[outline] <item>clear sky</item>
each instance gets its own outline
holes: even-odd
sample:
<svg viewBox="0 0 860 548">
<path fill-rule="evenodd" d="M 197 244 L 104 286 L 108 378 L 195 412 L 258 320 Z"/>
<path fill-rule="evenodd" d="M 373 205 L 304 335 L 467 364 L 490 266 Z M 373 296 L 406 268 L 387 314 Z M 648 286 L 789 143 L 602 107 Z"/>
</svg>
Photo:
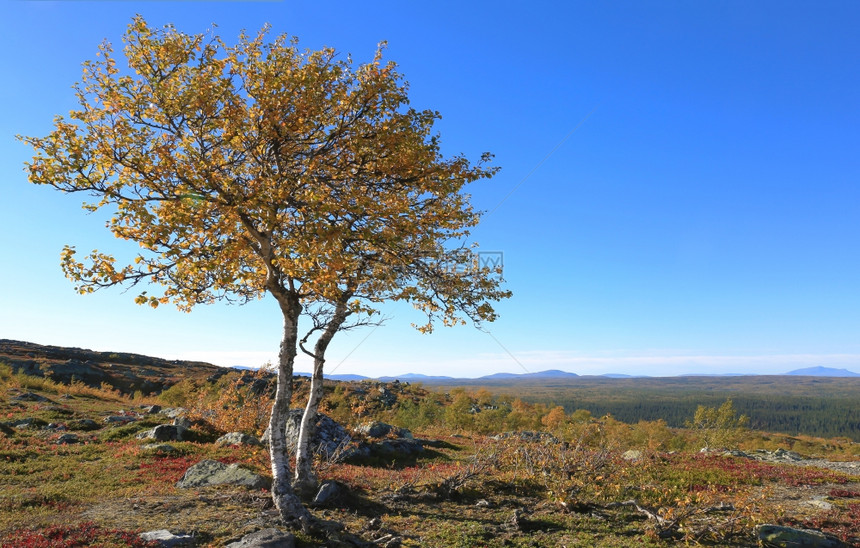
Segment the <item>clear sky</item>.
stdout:
<svg viewBox="0 0 860 548">
<path fill-rule="evenodd" d="M 559 369 L 584 374 L 779 373 L 816 364 L 860 371 L 860 31 L 860 3 L 771 1 L 491 2 L 306 2 L 38 1 L 4 0 L 0 26 L 0 186 L 0 338 L 253 366 L 275 357 L 281 329 L 280 313 L 271 298 L 244 306 L 206 306 L 185 315 L 168 306 L 155 310 L 133 304 L 134 293 L 116 289 L 80 297 L 59 269 L 59 254 L 64 244 L 110 252 L 135 244 L 113 240 L 100 217 L 80 210 L 82 197 L 28 184 L 22 165 L 33 153 L 13 135 L 45 136 L 54 118 L 76 106 L 71 87 L 104 38 L 116 44 L 136 12 L 156 26 L 171 23 L 184 32 L 199 33 L 213 27 L 230 43 L 243 28 L 253 33 L 268 21 L 276 32 L 297 35 L 305 48 L 331 46 L 361 62 L 370 60 L 379 41 L 388 40 L 387 58 L 396 61 L 410 83 L 412 105 L 442 112 L 438 128 L 446 154 L 494 152 L 501 174 L 471 187 L 474 205 L 489 212 L 473 236 L 485 250 L 503 252 L 505 278 L 515 297 L 497 307 L 502 317 L 484 333 L 467 326 L 420 335 L 408 325 L 421 317 L 406 308 L 389 308 L 387 325 L 338 335 L 329 350 L 328 371 L 376 376 L 410 372 L 458 376 Z"/>
</svg>

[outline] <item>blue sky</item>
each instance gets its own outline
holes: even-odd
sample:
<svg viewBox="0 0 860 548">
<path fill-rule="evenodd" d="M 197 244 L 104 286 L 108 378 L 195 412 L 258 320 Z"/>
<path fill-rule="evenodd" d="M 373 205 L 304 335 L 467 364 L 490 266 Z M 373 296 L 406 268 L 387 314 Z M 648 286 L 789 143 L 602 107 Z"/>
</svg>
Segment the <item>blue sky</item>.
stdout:
<svg viewBox="0 0 860 548">
<path fill-rule="evenodd" d="M 13 135 L 45 135 L 54 117 L 75 107 L 71 87 L 104 38 L 116 45 L 133 15 L 140 12 L 153 26 L 171 23 L 187 33 L 204 32 L 214 24 L 229 43 L 242 28 L 254 32 L 264 24 L 299 37 L 304 48 L 331 46 L 359 61 L 369 61 L 379 40 L 388 40 L 387 58 L 396 61 L 410 83 L 413 106 L 440 110 L 443 150 L 476 158 L 482 151 L 494 152 L 502 173 L 471 188 L 474 205 L 489 212 L 473 236 L 485 250 L 503 252 L 506 280 L 515 297 L 497 307 L 502 316 L 485 334 L 467 326 L 422 336 L 408 326 L 421 318 L 407 308 L 391 307 L 386 326 L 338 335 L 329 350 L 328 371 L 376 376 L 410 372 L 459 376 L 558 369 L 584 374 L 778 373 L 818 364 L 860 371 L 860 38 L 860 3 L 846 2 L 414 2 L 238 2 L 111 2 L 6 0 L 0 26 L 0 68 L 2 72 L 0 131 L 0 309 L 0 338 L 253 366 L 275 357 L 282 321 L 272 299 L 240 307 L 215 305 L 184 314 L 167 307 L 154 310 L 137 306 L 119 289 L 79 297 L 58 267 L 62 245 L 119 252 L 129 243 L 114 241 L 99 218 L 80 209 L 81 198 L 28 184 L 22 165 L 33 153 Z"/>
</svg>

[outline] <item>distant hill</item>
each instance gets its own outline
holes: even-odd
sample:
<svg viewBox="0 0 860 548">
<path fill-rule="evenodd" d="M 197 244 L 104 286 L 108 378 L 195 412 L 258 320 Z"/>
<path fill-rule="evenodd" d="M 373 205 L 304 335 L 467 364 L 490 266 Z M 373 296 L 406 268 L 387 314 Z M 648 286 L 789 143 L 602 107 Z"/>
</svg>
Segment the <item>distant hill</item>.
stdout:
<svg viewBox="0 0 860 548">
<path fill-rule="evenodd" d="M 574 378 L 579 376 L 577 374 L 558 370 L 548 370 L 540 372 L 516 374 L 517 373 L 498 373 L 480 377 L 477 380 L 490 380 L 513 379 L 523 378 L 534 379 L 567 378 Z"/>
<path fill-rule="evenodd" d="M 354 374 L 336 374 L 334 375 L 326 375 L 325 377 L 330 380 L 350 382 L 355 381 L 360 381 L 369 379 L 370 378 L 365 376 Z"/>
<path fill-rule="evenodd" d="M 391 382 L 397 380 L 401 381 L 414 382 L 437 381 L 444 381 L 457 380 L 452 377 L 446 376 L 431 376 L 422 374 L 408 373 L 403 375 L 378 377 L 376 380 L 383 382 Z"/>
<path fill-rule="evenodd" d="M 840 369 L 819 366 L 815 367 L 805 368 L 795 370 L 785 373 L 785 375 L 802 376 L 840 377 L 860 377 L 860 373 L 856 373 L 845 369 Z"/>
</svg>

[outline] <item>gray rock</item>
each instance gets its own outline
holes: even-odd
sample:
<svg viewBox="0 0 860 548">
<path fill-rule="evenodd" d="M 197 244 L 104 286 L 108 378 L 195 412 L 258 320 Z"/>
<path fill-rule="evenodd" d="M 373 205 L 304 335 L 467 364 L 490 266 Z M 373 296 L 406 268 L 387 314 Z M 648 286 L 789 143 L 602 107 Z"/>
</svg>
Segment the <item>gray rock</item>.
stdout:
<svg viewBox="0 0 860 548">
<path fill-rule="evenodd" d="M 56 441 L 57 444 L 72 444 L 79 443 L 79 439 L 77 435 L 72 433 L 67 433 L 60 436 Z"/>
<path fill-rule="evenodd" d="M 777 449 L 777 450 L 773 452 L 773 458 L 786 461 L 793 462 L 804 460 L 802 456 L 795 452 L 781 449 Z"/>
<path fill-rule="evenodd" d="M 45 422 L 39 419 L 33 418 L 25 418 L 16 420 L 6 423 L 7 425 L 17 429 L 23 429 L 36 428 L 42 426 L 46 424 Z"/>
<path fill-rule="evenodd" d="M 109 423 L 126 423 L 136 421 L 137 419 L 136 417 L 124 415 L 117 415 L 105 417 L 104 422 Z"/>
<path fill-rule="evenodd" d="M 179 416 L 180 417 L 175 417 L 172 423 L 175 426 L 179 426 L 188 429 L 192 428 L 192 424 L 191 420 L 185 417 Z"/>
<path fill-rule="evenodd" d="M 68 429 L 75 430 L 88 431 L 100 429 L 101 425 L 95 421 L 91 419 L 80 419 L 67 422 Z"/>
<path fill-rule="evenodd" d="M 342 426 L 326 415 L 318 412 L 316 423 L 311 438 L 312 451 L 320 454 L 327 459 L 348 458 L 352 453 L 346 449 L 352 441 L 351 436 Z M 296 449 L 295 444 L 298 436 L 303 410 L 290 410 L 287 420 L 286 430 L 287 446 L 289 451 L 294 454 Z M 264 435 L 264 439 L 268 439 L 268 436 Z"/>
<path fill-rule="evenodd" d="M 622 453 L 622 458 L 627 461 L 636 462 L 642 459 L 642 452 L 638 450 L 629 450 Z"/>
<path fill-rule="evenodd" d="M 419 454 L 424 452 L 424 448 L 420 441 L 409 439 L 386 439 L 370 445 L 370 453 L 385 457 L 389 457 L 393 455 L 402 455 L 407 456 Z"/>
<path fill-rule="evenodd" d="M 179 451 L 173 446 L 168 444 L 158 443 L 151 443 L 149 444 L 144 444 L 140 449 L 164 453 L 175 453 Z"/>
<path fill-rule="evenodd" d="M 785 450 L 780 448 L 774 451 L 760 450 L 755 451 L 751 456 L 754 459 L 767 462 L 786 462 L 795 463 L 806 460 L 802 456 L 795 452 Z"/>
<path fill-rule="evenodd" d="M 181 534 L 177 535 L 172 534 L 169 530 L 158 530 L 142 533 L 138 536 L 143 540 L 153 542 L 157 542 L 162 547 L 167 548 L 196 546 L 196 540 L 190 535 Z"/>
<path fill-rule="evenodd" d="M 505 432 L 492 437 L 493 440 L 499 441 L 507 439 L 513 439 L 528 442 L 541 442 L 547 444 L 557 444 L 562 442 L 558 438 L 548 432 L 538 431 L 522 431 L 520 432 Z"/>
<path fill-rule="evenodd" d="M 176 408 L 165 408 L 161 409 L 160 413 L 167 416 L 171 418 L 175 418 L 179 416 L 185 415 L 188 411 L 184 408 L 178 407 Z"/>
<path fill-rule="evenodd" d="M 188 429 L 182 426 L 172 425 L 165 425 L 167 424 L 157 426 L 153 429 L 138 433 L 136 437 L 139 439 L 152 439 L 158 441 L 182 441 L 186 436 L 187 438 Z"/>
<path fill-rule="evenodd" d="M 32 392 L 26 392 L 12 398 L 13 401 L 43 402 L 50 402 L 51 400 L 45 397 L 39 395 Z"/>
<path fill-rule="evenodd" d="M 770 548 L 843 548 L 845 544 L 833 537 L 816 530 L 800 529 L 775 525 L 765 524 L 757 527 L 757 535 L 763 546 Z"/>
<path fill-rule="evenodd" d="M 338 497 L 342 490 L 339 484 L 334 481 L 326 481 L 321 486 L 314 498 L 312 502 L 313 505 L 324 505 Z"/>
<path fill-rule="evenodd" d="M 212 460 L 204 460 L 188 468 L 176 487 L 183 488 L 202 487 L 214 485 L 234 485 L 243 486 L 253 489 L 271 488 L 271 480 L 256 474 L 235 464 L 228 465 Z"/>
<path fill-rule="evenodd" d="M 371 438 L 383 438 L 390 435 L 399 438 L 413 439 L 412 433 L 408 430 L 377 421 L 370 421 L 359 426 L 354 430 L 358 433 Z"/>
<path fill-rule="evenodd" d="M 370 421 L 359 426 L 354 430 L 358 433 L 373 438 L 382 438 L 388 435 L 392 431 L 392 426 L 378 421 Z"/>
<path fill-rule="evenodd" d="M 215 443 L 218 445 L 252 445 L 257 446 L 262 445 L 261 441 L 257 438 L 240 432 L 231 432 L 217 439 Z"/>
<path fill-rule="evenodd" d="M 814 498 L 816 499 L 809 500 L 804 503 L 807 505 L 825 511 L 833 510 L 833 505 L 825 500 L 821 498 Z"/>
<path fill-rule="evenodd" d="M 157 405 L 153 405 L 149 406 L 144 406 L 142 409 L 143 413 L 148 414 L 153 414 L 160 413 L 162 409 L 161 406 Z"/>
<path fill-rule="evenodd" d="M 261 530 L 245 536 L 239 541 L 228 544 L 225 548 L 295 548 L 295 538 L 292 534 L 283 532 L 277 529 L 270 528 Z"/>
</svg>

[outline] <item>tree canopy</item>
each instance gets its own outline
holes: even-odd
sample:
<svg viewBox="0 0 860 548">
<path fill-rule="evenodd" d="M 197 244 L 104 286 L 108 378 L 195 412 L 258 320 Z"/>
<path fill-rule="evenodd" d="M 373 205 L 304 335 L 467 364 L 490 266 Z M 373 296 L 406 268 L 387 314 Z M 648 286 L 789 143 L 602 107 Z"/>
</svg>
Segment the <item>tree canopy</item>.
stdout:
<svg viewBox="0 0 860 548">
<path fill-rule="evenodd" d="M 119 69 L 111 44 L 102 43 L 97 60 L 84 63 L 83 79 L 76 87 L 80 108 L 55 120 L 55 130 L 45 138 L 24 137 L 39 152 L 29 167 L 31 182 L 94 196 L 85 208 L 113 207 L 108 227 L 116 237 L 140 243 L 141 251 L 130 264 L 118 264 L 112 255 L 96 251 L 79 261 L 74 247 L 66 247 L 61 260 L 66 274 L 82 293 L 111 285 L 149 280 L 163 286 L 160 294 L 150 295 L 151 287 L 136 296 L 137 302 L 157 306 L 171 301 L 184 310 L 220 299 L 246 301 L 270 292 L 296 291 L 303 302 L 337 302 L 348 291 L 352 310 L 370 311 L 383 300 L 408 300 L 428 315 L 421 329 L 430 330 L 435 319 L 448 323 L 463 322 L 460 312 L 477 321 L 495 319 L 489 300 L 506 297 L 489 268 L 481 269 L 472 249 L 454 246 L 480 218 L 462 191 L 464 184 L 494 175 L 486 154 L 475 167 L 461 156 L 445 159 L 431 127 L 440 114 L 408 107 L 407 86 L 393 62 L 383 62 L 381 45 L 371 62 L 357 66 L 331 48 L 305 52 L 286 34 L 267 42 L 267 28 L 252 38 L 242 33 L 236 46 L 227 46 L 218 36 L 182 34 L 170 26 L 153 30 L 138 16 L 128 28 L 123 52 L 129 69 Z"/>
</svg>

